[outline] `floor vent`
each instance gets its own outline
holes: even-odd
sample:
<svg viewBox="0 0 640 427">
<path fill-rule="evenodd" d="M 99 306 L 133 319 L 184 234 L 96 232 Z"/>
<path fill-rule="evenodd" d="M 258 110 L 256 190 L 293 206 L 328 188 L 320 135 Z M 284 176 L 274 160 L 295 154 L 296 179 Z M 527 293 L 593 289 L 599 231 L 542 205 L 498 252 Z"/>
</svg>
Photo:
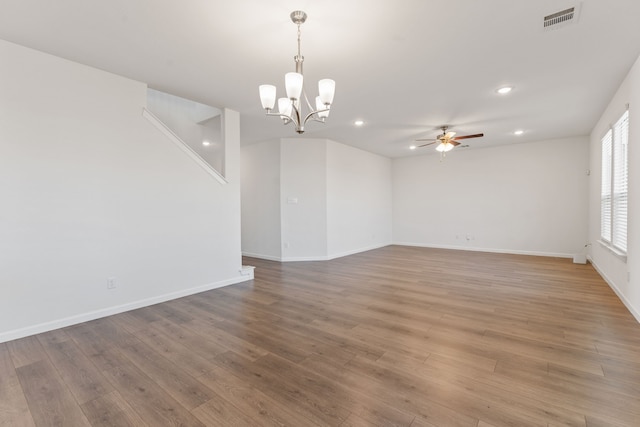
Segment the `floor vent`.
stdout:
<svg viewBox="0 0 640 427">
<path fill-rule="evenodd" d="M 571 7 L 549 15 L 544 17 L 543 24 L 543 30 L 546 31 L 554 30 L 558 29 L 577 23 L 580 9 L 579 3 L 578 5 Z"/>
</svg>

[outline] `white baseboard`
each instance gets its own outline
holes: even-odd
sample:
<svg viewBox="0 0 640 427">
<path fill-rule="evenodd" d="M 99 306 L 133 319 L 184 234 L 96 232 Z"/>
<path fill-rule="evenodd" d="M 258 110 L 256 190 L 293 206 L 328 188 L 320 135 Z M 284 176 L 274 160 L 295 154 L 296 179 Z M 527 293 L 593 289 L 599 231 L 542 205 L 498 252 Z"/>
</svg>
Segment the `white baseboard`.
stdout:
<svg viewBox="0 0 640 427">
<path fill-rule="evenodd" d="M 283 257 L 280 262 L 302 262 L 321 261 L 327 261 L 330 259 L 326 256 L 312 256 L 308 257 Z"/>
<path fill-rule="evenodd" d="M 406 242 L 395 242 L 394 245 L 404 246 L 421 247 L 439 249 L 460 250 L 464 251 L 481 252 L 507 254 L 537 256 L 563 258 L 572 258 L 576 254 L 531 251 L 526 251 L 507 249 L 483 248 L 462 246 L 442 245 L 436 245 L 420 243 Z"/>
<path fill-rule="evenodd" d="M 102 309 L 69 317 L 22 328 L 15 330 L 0 333 L 0 343 L 9 341 L 81 323 L 152 305 L 187 296 L 247 281 L 253 279 L 253 274 L 248 275 L 243 275 L 218 282 L 199 286 L 133 302 L 117 306 Z"/>
<path fill-rule="evenodd" d="M 594 268 L 600 275 L 623 303 L 636 320 L 640 323 L 640 311 L 636 310 L 635 308 L 620 289 L 616 285 L 598 266 L 591 257 L 588 257 L 589 262 L 591 263 Z"/>
<path fill-rule="evenodd" d="M 244 256 L 254 258 L 280 262 L 283 260 L 281 259 L 283 258 L 274 256 L 261 254 L 246 252 L 242 252 L 242 256 Z"/>
<path fill-rule="evenodd" d="M 396 243 L 381 244 L 349 251 L 323 256 L 291 257 L 279 257 L 253 253 L 243 252 L 243 256 L 280 262 L 325 261 L 377 249 L 391 245 L 442 249 L 470 251 L 534 256 L 552 257 L 561 258 L 573 258 L 575 254 L 571 253 L 562 253 L 525 251 L 505 249 L 495 249 L 460 246 L 438 245 L 410 242 L 394 242 Z"/>
<path fill-rule="evenodd" d="M 381 248 L 391 245 L 391 243 L 387 243 L 383 244 L 379 244 L 361 248 L 354 250 L 338 253 L 334 254 L 330 254 L 327 258 L 329 260 L 335 259 L 364 252 Z"/>
<path fill-rule="evenodd" d="M 317 261 L 326 261 L 343 257 L 384 247 L 390 245 L 390 243 L 386 244 L 380 244 L 348 251 L 334 254 L 299 257 L 280 257 L 244 252 L 242 254 L 243 256 L 280 262 L 294 262 Z"/>
</svg>

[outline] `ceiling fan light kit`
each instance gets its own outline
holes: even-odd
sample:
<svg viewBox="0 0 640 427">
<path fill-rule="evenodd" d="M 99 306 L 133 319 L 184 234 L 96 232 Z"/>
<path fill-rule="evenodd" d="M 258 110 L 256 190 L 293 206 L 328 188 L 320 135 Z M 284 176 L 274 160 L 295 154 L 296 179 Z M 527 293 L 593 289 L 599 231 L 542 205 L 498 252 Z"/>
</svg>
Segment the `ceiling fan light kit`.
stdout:
<svg viewBox="0 0 640 427">
<path fill-rule="evenodd" d="M 456 136 L 456 132 L 451 131 L 447 132 L 448 126 L 441 126 L 442 134 L 438 135 L 435 140 L 427 139 L 421 139 L 415 140 L 419 142 L 426 141 L 432 141 L 418 146 L 418 148 L 427 146 L 435 144 L 438 144 L 435 149 L 440 152 L 442 157 L 444 157 L 446 152 L 450 151 L 455 147 L 461 144 L 459 140 L 482 137 L 485 135 L 483 134 L 476 134 L 470 135 Z"/>
<path fill-rule="evenodd" d="M 266 110 L 266 115 L 280 117 L 284 124 L 293 123 L 295 127 L 295 131 L 300 134 L 304 133 L 304 127 L 308 120 L 312 120 L 324 123 L 329 114 L 335 93 L 335 81 L 331 79 L 323 79 L 318 82 L 318 94 L 314 101 L 314 107 L 310 103 L 304 90 L 303 65 L 304 58 L 301 54 L 301 26 L 307 19 L 306 13 L 302 11 L 295 11 L 290 14 L 292 22 L 298 26 L 297 39 L 297 54 L 294 58 L 295 64 L 295 72 L 290 72 L 285 75 L 285 85 L 287 98 L 277 98 L 278 108 L 277 114 L 272 112 L 276 102 L 276 87 L 272 85 L 260 85 L 259 90 L 262 108 Z M 302 103 L 303 99 L 310 112 L 305 115 L 302 110 Z"/>
<path fill-rule="evenodd" d="M 447 152 L 453 149 L 454 147 L 455 146 L 451 143 L 447 141 L 448 142 L 442 142 L 436 147 L 436 151 L 441 152 Z"/>
</svg>

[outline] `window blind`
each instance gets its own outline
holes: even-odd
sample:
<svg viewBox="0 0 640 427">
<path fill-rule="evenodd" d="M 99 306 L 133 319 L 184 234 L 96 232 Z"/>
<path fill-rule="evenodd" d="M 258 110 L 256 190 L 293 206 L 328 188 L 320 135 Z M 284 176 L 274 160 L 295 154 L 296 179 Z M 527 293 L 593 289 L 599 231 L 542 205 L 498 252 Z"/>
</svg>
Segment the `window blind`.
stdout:
<svg viewBox="0 0 640 427">
<path fill-rule="evenodd" d="M 628 196 L 628 162 L 627 158 L 628 136 L 628 112 L 626 112 L 614 126 L 613 169 L 612 177 L 613 181 L 613 185 L 612 234 L 612 242 L 613 246 L 625 252 L 627 248 L 627 218 Z"/>
<path fill-rule="evenodd" d="M 601 207 L 601 236 L 602 240 L 610 244 L 612 240 L 612 199 L 611 195 L 612 185 L 612 145 L 613 133 L 611 129 L 605 134 L 602 140 L 602 162 Z"/>
<path fill-rule="evenodd" d="M 628 140 L 629 122 L 628 110 L 623 115 L 601 140 L 602 146 L 602 174 L 601 197 L 601 239 L 605 242 L 621 252 L 626 253 L 627 247 L 627 222 L 628 200 Z"/>
</svg>

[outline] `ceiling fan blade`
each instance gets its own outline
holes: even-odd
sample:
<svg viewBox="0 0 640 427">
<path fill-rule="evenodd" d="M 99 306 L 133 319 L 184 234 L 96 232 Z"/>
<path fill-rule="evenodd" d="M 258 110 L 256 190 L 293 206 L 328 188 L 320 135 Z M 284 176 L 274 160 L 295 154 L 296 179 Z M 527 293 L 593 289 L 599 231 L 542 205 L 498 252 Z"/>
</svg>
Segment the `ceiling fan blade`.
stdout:
<svg viewBox="0 0 640 427">
<path fill-rule="evenodd" d="M 418 148 L 428 146 L 436 143 L 437 142 L 439 141 L 434 141 L 421 145 L 419 145 Z"/>
<path fill-rule="evenodd" d="M 482 137 L 485 135 L 481 133 L 482 134 L 476 134 L 472 135 L 460 136 L 453 139 L 457 140 L 472 138 Z"/>
<path fill-rule="evenodd" d="M 453 138 L 456 134 L 456 132 L 450 131 L 451 132 L 447 132 L 444 136 L 444 138 L 451 139 L 449 138 Z"/>
<path fill-rule="evenodd" d="M 454 140 L 450 140 L 449 143 L 453 145 L 454 147 L 460 145 L 461 143 Z"/>
</svg>

